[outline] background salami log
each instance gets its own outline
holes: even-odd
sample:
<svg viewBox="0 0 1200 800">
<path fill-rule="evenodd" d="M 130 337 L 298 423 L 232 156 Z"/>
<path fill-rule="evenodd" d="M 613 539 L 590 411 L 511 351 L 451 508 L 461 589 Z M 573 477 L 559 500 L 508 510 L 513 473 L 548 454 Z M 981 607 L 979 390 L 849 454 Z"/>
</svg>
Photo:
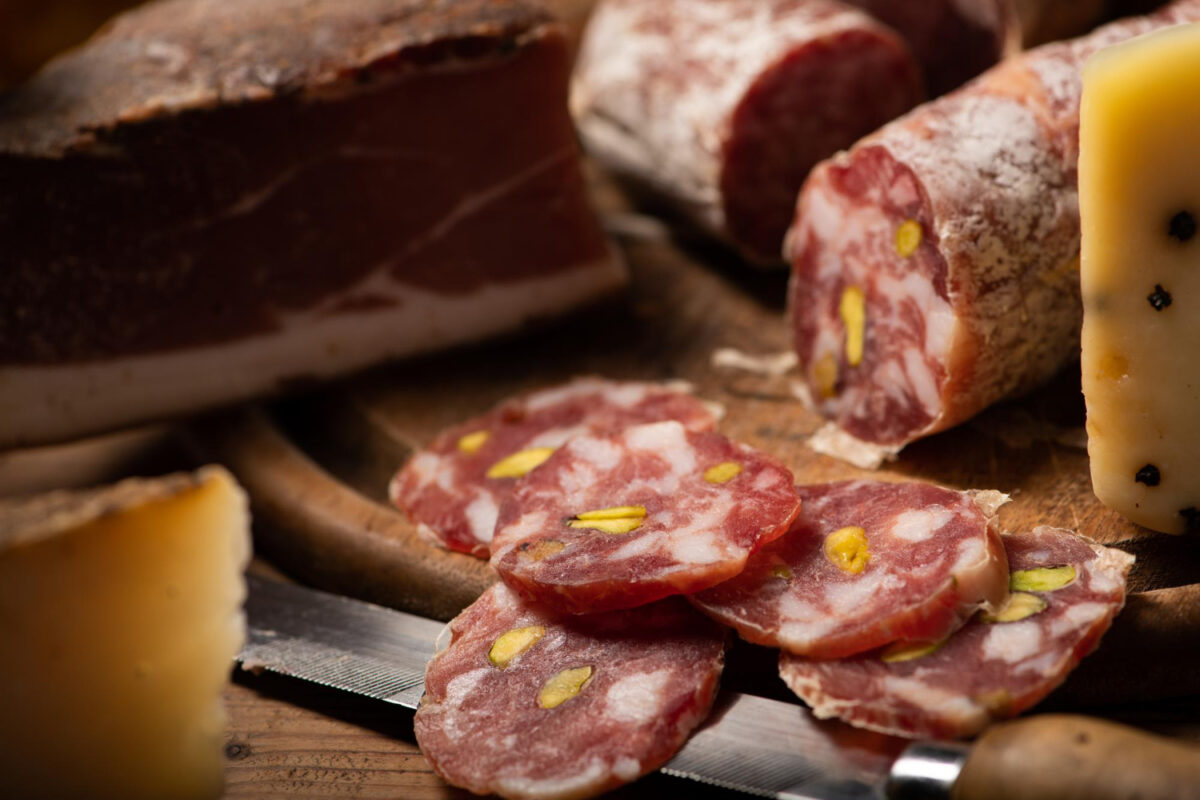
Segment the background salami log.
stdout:
<svg viewBox="0 0 1200 800">
<path fill-rule="evenodd" d="M 959 91 L 917 109 L 815 169 L 803 189 L 785 248 L 793 267 L 790 307 L 798 355 L 813 405 L 836 425 L 838 435 L 816 437 L 815 446 L 850 458 L 854 450 L 839 435 L 880 446 L 876 456 L 963 421 L 997 400 L 1030 390 L 1077 354 L 1081 308 L 1077 273 L 1080 237 L 1076 172 L 1081 64 L 1096 49 L 1154 29 L 1200 19 L 1200 1 L 1182 0 L 1155 15 L 1117 22 L 1076 41 L 1048 45 L 1002 64 Z"/>
<path fill-rule="evenodd" d="M 676 421 L 635 426 L 618 433 L 577 436 L 560 448 L 546 463 L 517 484 L 501 508 L 492 549 L 492 565 L 506 583 L 527 598 L 575 614 L 631 607 L 672 595 L 704 590 L 741 572 L 749 555 L 785 532 L 801 507 L 790 471 L 773 458 L 714 433 L 688 431 Z"/>
<path fill-rule="evenodd" d="M 1124 604 L 1126 577 L 1134 558 L 1120 550 L 1103 547 L 1064 529 L 1043 527 L 1026 534 L 1003 537 L 1015 588 L 1010 604 L 992 621 L 980 615 L 941 645 L 869 653 L 843 660 L 813 661 L 782 653 L 779 668 L 784 681 L 822 717 L 837 717 L 857 726 L 908 737 L 962 737 L 976 734 L 992 720 L 1016 715 L 1041 700 L 1063 681 L 1081 658 L 1093 651 Z"/>
<path fill-rule="evenodd" d="M 857 481 L 797 487 L 802 503 L 801 512 L 787 533 L 753 555 L 740 575 L 690 598 L 700 610 L 735 629 L 746 640 L 814 658 L 838 658 L 872 649 L 899 639 L 941 640 L 958 628 L 984 604 L 1001 604 L 1007 595 L 1008 567 L 995 522 L 996 510 L 1008 497 L 997 492 L 959 492 L 927 484 Z"/>
<path fill-rule="evenodd" d="M 735 243 L 753 258 L 777 261 L 798 190 L 811 165 L 911 107 L 921 98 L 919 70 L 905 42 L 863 13 L 830 0 L 607 0 L 598 5 L 588 27 L 577 65 L 571 104 L 587 149 L 604 163 L 669 199 L 700 225 Z"/>
<path fill-rule="evenodd" d="M 923 68 L 930 96 L 937 96 L 955 88 L 998 62 L 1010 48 L 1018 44 L 1016 16 L 1006 0 L 844 0 L 851 5 L 864 9 L 881 21 L 897 30 L 909 43 Z"/>
<path fill-rule="evenodd" d="M 664 420 L 678 420 L 691 430 L 710 430 L 717 424 L 713 408 L 691 395 L 686 384 L 662 384 L 610 381 L 597 378 L 580 378 L 560 386 L 546 388 L 504 402 L 486 414 L 461 423 L 439 434 L 429 445 L 411 457 L 389 484 L 389 498 L 410 516 L 427 539 L 445 548 L 487 558 L 499 508 L 520 475 L 529 471 L 572 436 L 586 432 L 617 430 L 636 424 Z"/>
<path fill-rule="evenodd" d="M 532 800 L 587 797 L 635 780 L 668 760 L 710 709 L 723 665 L 725 632 L 676 598 L 632 611 L 565 618 L 525 604 L 503 584 L 494 585 L 450 624 L 451 643 L 431 661 L 426 673 L 426 694 L 413 722 L 416 738 L 426 757 L 447 781 L 477 793 Z"/>
</svg>

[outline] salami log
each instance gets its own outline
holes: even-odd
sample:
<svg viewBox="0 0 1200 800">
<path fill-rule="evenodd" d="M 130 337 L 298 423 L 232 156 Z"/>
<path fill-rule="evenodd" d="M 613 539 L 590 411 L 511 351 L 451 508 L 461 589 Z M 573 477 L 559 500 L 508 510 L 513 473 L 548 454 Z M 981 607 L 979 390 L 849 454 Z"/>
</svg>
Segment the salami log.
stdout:
<svg viewBox="0 0 1200 800">
<path fill-rule="evenodd" d="M 937 96 L 955 88 L 998 62 L 1010 48 L 1018 45 L 1018 24 L 1009 0 L 899 0 L 843 0 L 849 4 L 861 8 L 899 32 L 911 46 L 923 69 L 930 95 Z"/>
<path fill-rule="evenodd" d="M 546 463 L 517 484 L 501 508 L 492 549 L 492 565 L 506 583 L 528 599 L 576 614 L 637 606 L 669 595 L 701 591 L 741 572 L 750 554 L 785 532 L 801 507 L 789 471 L 775 460 L 714 433 L 689 431 L 676 421 L 635 426 L 618 433 L 578 435 L 558 450 Z"/>
<path fill-rule="evenodd" d="M 1081 64 L 1095 50 L 1147 31 L 1200 18 L 1200 1 L 1181 0 L 1159 13 L 1114 23 L 1078 40 L 1048 45 L 998 66 L 962 89 L 917 109 L 815 169 L 803 188 L 785 248 L 793 267 L 789 306 L 808 398 L 833 424 L 815 438 L 814 447 L 867 465 L 891 454 L 911 441 L 955 425 L 1002 398 L 1020 394 L 1040 384 L 1078 353 L 1081 313 L 1078 274 L 1080 236 L 1076 171 Z"/>
<path fill-rule="evenodd" d="M 908 47 L 895 33 L 863 13 L 831 0 L 606 0 L 597 7 L 585 35 L 573 82 L 572 108 L 587 149 L 608 166 L 665 197 L 703 227 L 731 241 L 754 259 L 777 261 L 802 179 L 816 162 L 910 108 L 921 99 L 921 75 Z"/>
<path fill-rule="evenodd" d="M 977 733 L 992 720 L 1013 716 L 1035 704 L 1061 683 L 1080 660 L 1094 649 L 1125 601 L 1125 580 L 1134 558 L 1121 550 L 1103 547 L 1067 530 L 1041 527 L 1028 534 L 1003 537 L 1011 572 L 1009 602 L 993 615 L 982 613 L 943 643 L 911 643 L 842 660 L 815 661 L 784 653 L 780 658 L 782 679 L 823 718 L 836 717 L 858 726 L 907 737 L 965 737 Z"/>
<path fill-rule="evenodd" d="M 744 639 L 810 657 L 835 658 L 869 650 L 899 639 L 937 640 L 950 635 L 983 605 L 999 606 L 1007 596 L 1008 566 L 995 524 L 996 509 L 1008 498 L 997 492 L 958 492 L 928 484 L 857 481 L 798 487 L 802 511 L 786 534 L 757 551 L 741 574 L 690 599 L 712 618 L 734 628 Z"/>
<path fill-rule="evenodd" d="M 476 793 L 531 800 L 589 797 L 632 781 L 665 763 L 710 710 L 723 664 L 725 633 L 677 597 L 635 610 L 567 618 L 525 603 L 503 584 L 495 584 L 450 624 L 451 643 L 430 661 L 426 674 L 426 693 L 413 721 L 416 739 L 427 759 L 446 781 Z"/>
<path fill-rule="evenodd" d="M 584 432 L 619 429 L 635 424 L 672 419 L 693 430 L 711 430 L 716 424 L 713 408 L 691 395 L 686 384 L 657 384 L 609 381 L 595 378 L 580 378 L 561 386 L 544 389 L 506 401 L 489 412 L 444 431 L 406 463 L 389 484 L 389 497 L 415 521 L 424 537 L 443 547 L 487 558 L 499 508 L 518 477 L 532 469 L 572 436 Z"/>
</svg>

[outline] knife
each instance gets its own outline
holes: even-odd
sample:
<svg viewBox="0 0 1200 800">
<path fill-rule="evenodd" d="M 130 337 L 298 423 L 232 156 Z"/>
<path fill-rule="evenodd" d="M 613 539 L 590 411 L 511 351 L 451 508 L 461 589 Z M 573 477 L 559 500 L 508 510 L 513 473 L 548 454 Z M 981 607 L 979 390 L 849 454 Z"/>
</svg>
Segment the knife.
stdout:
<svg viewBox="0 0 1200 800">
<path fill-rule="evenodd" d="M 948 798 L 955 800 L 1152 800 L 1200 800 L 1200 748 L 1088 717 L 1048 714 L 994 726 L 972 745 L 955 742 L 913 742 L 815 718 L 804 706 L 723 690 L 709 719 L 661 770 L 666 774 L 777 800 L 896 800 Z M 249 575 L 247 579 L 247 640 L 236 660 L 244 671 L 278 673 L 415 710 L 422 695 L 425 664 L 438 648 L 443 623 L 344 597 Z"/>
</svg>

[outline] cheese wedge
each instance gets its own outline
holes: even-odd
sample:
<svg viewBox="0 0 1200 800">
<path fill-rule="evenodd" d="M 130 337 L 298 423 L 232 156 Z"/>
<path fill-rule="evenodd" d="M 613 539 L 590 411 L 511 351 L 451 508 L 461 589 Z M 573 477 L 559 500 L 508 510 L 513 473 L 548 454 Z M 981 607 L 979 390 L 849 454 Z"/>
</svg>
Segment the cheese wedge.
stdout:
<svg viewBox="0 0 1200 800">
<path fill-rule="evenodd" d="M 101 490 L 56 493 L 0 502 L 0 749 L 0 795 L 24 798 L 217 798 L 222 793 L 224 723 L 221 695 L 244 634 L 244 569 L 251 551 L 246 497 L 226 471 L 213 467 L 151 480 L 129 480 Z"/>
<path fill-rule="evenodd" d="M 1083 296 L 1082 383 L 1087 405 L 1088 445 L 1094 491 L 1101 501 L 1139 525 L 1174 534 L 1200 527 L 1200 230 L 1200 149 L 1200 26 L 1190 25 L 1155 33 L 1103 51 L 1090 59 L 1085 70 L 1081 117 L 1079 179 L 1082 244 L 1081 276 Z"/>
</svg>

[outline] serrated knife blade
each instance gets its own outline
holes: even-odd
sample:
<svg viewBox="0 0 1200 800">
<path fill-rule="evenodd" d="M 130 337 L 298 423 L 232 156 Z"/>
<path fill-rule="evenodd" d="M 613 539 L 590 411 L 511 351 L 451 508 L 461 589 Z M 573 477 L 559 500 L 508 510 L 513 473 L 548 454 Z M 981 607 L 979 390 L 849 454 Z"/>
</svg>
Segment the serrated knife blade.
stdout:
<svg viewBox="0 0 1200 800">
<path fill-rule="evenodd" d="M 785 800 L 857 800 L 861 798 L 946 796 L 966 750 L 951 744 L 946 750 L 922 754 L 903 740 L 817 720 L 803 706 L 723 690 L 709 719 L 662 770 L 666 774 L 754 795 Z M 243 670 L 276 673 L 415 709 L 422 695 L 425 664 L 435 652 L 443 623 L 305 587 L 248 576 L 247 641 L 236 660 Z M 896 775 L 912 773 L 900 789 L 913 794 L 896 795 Z"/>
</svg>

